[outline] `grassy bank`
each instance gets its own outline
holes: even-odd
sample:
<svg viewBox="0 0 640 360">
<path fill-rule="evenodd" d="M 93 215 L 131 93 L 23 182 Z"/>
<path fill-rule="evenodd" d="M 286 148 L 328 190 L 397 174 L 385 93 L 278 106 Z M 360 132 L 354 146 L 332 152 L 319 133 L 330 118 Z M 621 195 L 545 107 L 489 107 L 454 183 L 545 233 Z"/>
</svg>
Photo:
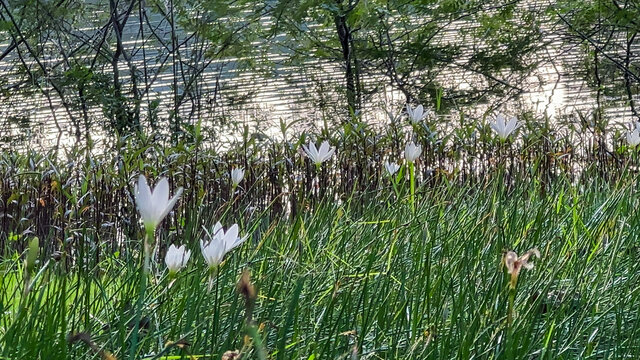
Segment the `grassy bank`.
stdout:
<svg viewBox="0 0 640 360">
<path fill-rule="evenodd" d="M 490 181 L 471 184 L 424 183 L 419 187 L 415 215 L 407 201 L 406 180 L 399 183 L 400 194 L 387 181 L 374 196 L 344 197 L 340 201 L 323 198 L 300 207 L 295 216 L 258 212 L 248 216 L 245 207 L 213 212 L 202 203 L 181 212 L 158 232 L 158 253 L 146 286 L 138 317 L 136 309 L 141 293 L 141 234 L 123 235 L 118 246 L 112 247 L 107 233 L 89 227 L 75 229 L 85 241 L 84 245 L 59 254 L 44 251 L 25 282 L 24 251 L 9 252 L 2 261 L 1 284 L 0 356 L 7 359 L 38 358 L 48 359 L 107 358 L 127 359 L 133 351 L 136 358 L 220 358 L 225 351 L 238 349 L 244 358 L 295 359 L 451 359 L 486 358 L 519 359 L 633 358 L 640 357 L 638 312 L 640 301 L 638 262 L 638 185 L 631 175 L 617 182 L 594 180 L 576 183 L 560 180 L 542 187 L 539 181 L 514 181 L 498 174 Z M 249 240 L 226 256 L 208 290 L 209 274 L 199 249 L 202 225 L 209 226 L 219 219 L 226 227 L 237 221 Z M 505 251 L 513 250 L 520 254 L 531 248 L 539 248 L 542 258 L 532 260 L 536 267 L 522 270 L 515 290 L 509 290 L 509 276 L 501 262 Z M 163 250 L 171 243 L 186 244 L 193 252 L 192 261 L 172 280 L 162 262 Z M 245 281 L 245 295 L 236 287 L 244 269 L 251 272 L 251 286 Z M 247 291 L 252 285 L 256 288 L 255 305 Z M 189 208 L 186 194 L 181 209 Z M 509 296 L 516 295 L 510 308 Z"/>
</svg>

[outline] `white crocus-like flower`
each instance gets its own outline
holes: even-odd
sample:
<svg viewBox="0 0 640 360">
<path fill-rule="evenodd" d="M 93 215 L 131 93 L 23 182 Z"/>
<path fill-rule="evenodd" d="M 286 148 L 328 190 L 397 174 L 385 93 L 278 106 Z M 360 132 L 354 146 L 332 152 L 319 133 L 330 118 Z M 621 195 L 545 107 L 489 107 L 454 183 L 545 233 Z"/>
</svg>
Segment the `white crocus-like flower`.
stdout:
<svg viewBox="0 0 640 360">
<path fill-rule="evenodd" d="M 422 147 L 412 142 L 410 142 L 406 144 L 405 149 L 405 158 L 408 162 L 412 163 L 421 155 L 422 151 Z"/>
<path fill-rule="evenodd" d="M 211 233 L 208 234 L 208 241 L 201 240 L 200 245 L 203 256 L 210 269 L 216 268 L 222 261 L 225 255 L 233 249 L 243 243 L 248 237 L 238 238 L 239 229 L 237 224 L 232 225 L 226 232 L 218 221 L 215 225 Z"/>
<path fill-rule="evenodd" d="M 165 258 L 165 262 L 170 274 L 174 274 L 186 266 L 191 254 L 191 251 L 186 249 L 185 245 L 178 247 L 172 244 L 167 251 Z"/>
<path fill-rule="evenodd" d="M 424 109 L 422 105 L 418 105 L 415 109 L 412 109 L 411 105 L 407 103 L 406 107 L 406 110 L 409 117 L 409 119 L 411 123 L 416 124 L 423 120 L 424 118 L 427 114 L 428 113 L 424 111 Z"/>
<path fill-rule="evenodd" d="M 330 147 L 329 143 L 325 139 L 321 144 L 319 148 L 315 148 L 317 147 L 311 141 L 308 146 L 303 145 L 303 148 L 306 154 L 316 166 L 320 166 L 324 162 L 331 158 L 336 148 Z"/>
<path fill-rule="evenodd" d="M 171 210 L 182 193 L 183 189 L 179 188 L 173 197 L 169 199 L 169 185 L 166 178 L 161 178 L 152 192 L 144 175 L 140 175 L 138 181 L 135 191 L 136 204 L 143 221 L 147 233 L 153 233 L 159 224 Z"/>
<path fill-rule="evenodd" d="M 507 122 L 503 114 L 497 114 L 495 121 L 490 124 L 490 126 L 497 134 L 500 139 L 504 140 L 508 138 L 520 125 L 518 122 L 516 117 L 511 117 Z"/>
<path fill-rule="evenodd" d="M 626 137 L 627 143 L 632 147 L 637 147 L 640 143 L 640 128 L 636 127 L 634 130 L 630 131 L 627 132 Z"/>
<path fill-rule="evenodd" d="M 233 168 L 230 173 L 232 183 L 233 187 L 234 187 L 238 186 L 241 181 L 243 180 L 245 172 L 243 168 Z"/>
<path fill-rule="evenodd" d="M 394 162 L 388 163 L 390 162 L 385 161 L 384 165 L 387 172 L 390 176 L 394 175 L 400 168 L 400 167 L 401 166 Z"/>
</svg>

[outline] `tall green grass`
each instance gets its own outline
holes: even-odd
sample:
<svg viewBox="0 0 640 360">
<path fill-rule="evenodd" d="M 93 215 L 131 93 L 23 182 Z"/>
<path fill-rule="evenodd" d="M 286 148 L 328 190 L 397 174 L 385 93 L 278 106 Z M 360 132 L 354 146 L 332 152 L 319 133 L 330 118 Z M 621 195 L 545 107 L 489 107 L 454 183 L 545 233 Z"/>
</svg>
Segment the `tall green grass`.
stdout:
<svg viewBox="0 0 640 360">
<path fill-rule="evenodd" d="M 381 187 L 374 196 L 349 195 L 338 201 L 325 197 L 301 207 L 296 214 L 287 217 L 263 211 L 250 216 L 235 208 L 212 212 L 205 204 L 195 203 L 176 216 L 175 222 L 160 230 L 161 249 L 173 241 L 186 244 L 194 252 L 191 263 L 173 280 L 168 278 L 160 258 L 145 293 L 137 343 L 132 344 L 136 303 L 140 293 L 140 233 L 123 236 L 124 245 L 112 249 L 107 235 L 88 226 L 76 230 L 86 240 L 85 248 L 53 257 L 46 252 L 31 272 L 32 288 L 24 290 L 24 252 L 10 252 L 0 263 L 0 357 L 7 359 L 56 359 L 107 358 L 107 351 L 118 359 L 126 359 L 134 346 L 136 359 L 221 358 L 225 351 L 239 349 L 245 358 L 294 359 L 578 359 L 639 358 L 640 302 L 638 183 L 631 175 L 615 183 L 597 177 L 579 182 L 560 179 L 550 183 L 498 175 L 486 181 L 465 184 L 442 181 L 417 188 L 415 214 L 407 200 L 408 191 L 396 194 L 389 184 Z M 213 288 L 207 291 L 208 275 L 198 247 L 202 224 L 209 226 L 217 219 L 226 225 L 240 221 L 242 232 L 251 234 L 246 243 L 228 255 L 216 276 Z M 534 259 L 535 268 L 521 272 L 516 291 L 512 323 L 508 324 L 509 277 L 502 265 L 502 255 L 510 249 L 520 253 L 535 247 L 542 251 L 541 259 Z M 255 307 L 247 307 L 236 286 L 243 270 L 248 268 L 257 293 Z M 70 334 L 86 333 L 95 349 L 80 341 L 70 342 Z"/>
</svg>

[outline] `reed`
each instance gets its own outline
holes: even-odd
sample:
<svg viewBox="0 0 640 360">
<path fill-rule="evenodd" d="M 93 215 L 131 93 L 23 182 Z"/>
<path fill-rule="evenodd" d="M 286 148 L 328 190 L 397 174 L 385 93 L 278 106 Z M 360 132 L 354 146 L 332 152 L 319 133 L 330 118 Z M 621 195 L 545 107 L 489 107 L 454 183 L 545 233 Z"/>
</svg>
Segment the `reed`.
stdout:
<svg viewBox="0 0 640 360">
<path fill-rule="evenodd" d="M 0 160 L 0 242 L 0 345 L 0 358 L 109 359 L 231 358 L 239 354 L 247 358 L 272 359 L 371 358 L 410 359 L 492 358 L 501 359 L 560 358 L 638 358 L 640 350 L 635 341 L 639 332 L 638 205 L 634 157 L 624 151 L 604 155 L 596 149 L 559 153 L 562 142 L 533 141 L 466 144 L 478 152 L 427 149 L 415 163 L 415 194 L 404 166 L 393 179 L 384 171 L 383 160 L 403 161 L 394 136 L 375 136 L 366 132 L 356 142 L 349 133 L 340 139 L 329 139 L 337 149 L 333 157 L 318 168 L 296 149 L 308 141 L 259 143 L 249 140 L 222 154 L 197 143 L 168 148 L 157 145 L 127 144 L 114 153 L 95 155 L 85 149 L 62 158 L 32 152 L 3 154 Z M 179 186 L 185 189 L 179 202 L 158 227 L 149 275 L 141 272 L 144 230 L 136 210 L 133 184 L 141 173 L 152 179 L 168 177 L 172 195 Z M 237 222 L 246 241 L 225 257 L 211 278 L 198 244 L 217 220 L 225 227 Z M 516 289 L 501 260 L 508 251 L 522 253 L 534 247 L 541 251 L 533 269 L 520 273 Z M 186 245 L 193 253 L 187 266 L 171 276 L 161 261 L 171 243 Z M 235 167 L 246 169 L 240 185 L 233 186 L 228 172 Z M 27 250 L 37 236 L 40 254 Z"/>
</svg>

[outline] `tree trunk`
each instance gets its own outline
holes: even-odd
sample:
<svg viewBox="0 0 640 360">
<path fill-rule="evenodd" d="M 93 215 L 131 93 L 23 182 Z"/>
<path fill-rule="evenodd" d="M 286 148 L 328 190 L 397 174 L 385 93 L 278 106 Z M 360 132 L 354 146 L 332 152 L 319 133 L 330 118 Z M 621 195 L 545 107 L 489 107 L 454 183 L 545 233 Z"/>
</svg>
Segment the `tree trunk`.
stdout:
<svg viewBox="0 0 640 360">
<path fill-rule="evenodd" d="M 346 91 L 348 107 L 350 112 L 355 112 L 358 107 L 357 105 L 355 79 L 356 75 L 354 71 L 352 61 L 353 63 L 352 53 L 351 30 L 346 20 L 346 15 L 340 14 L 335 16 L 335 20 L 338 36 L 342 49 L 343 60 L 345 68 Z"/>
</svg>

